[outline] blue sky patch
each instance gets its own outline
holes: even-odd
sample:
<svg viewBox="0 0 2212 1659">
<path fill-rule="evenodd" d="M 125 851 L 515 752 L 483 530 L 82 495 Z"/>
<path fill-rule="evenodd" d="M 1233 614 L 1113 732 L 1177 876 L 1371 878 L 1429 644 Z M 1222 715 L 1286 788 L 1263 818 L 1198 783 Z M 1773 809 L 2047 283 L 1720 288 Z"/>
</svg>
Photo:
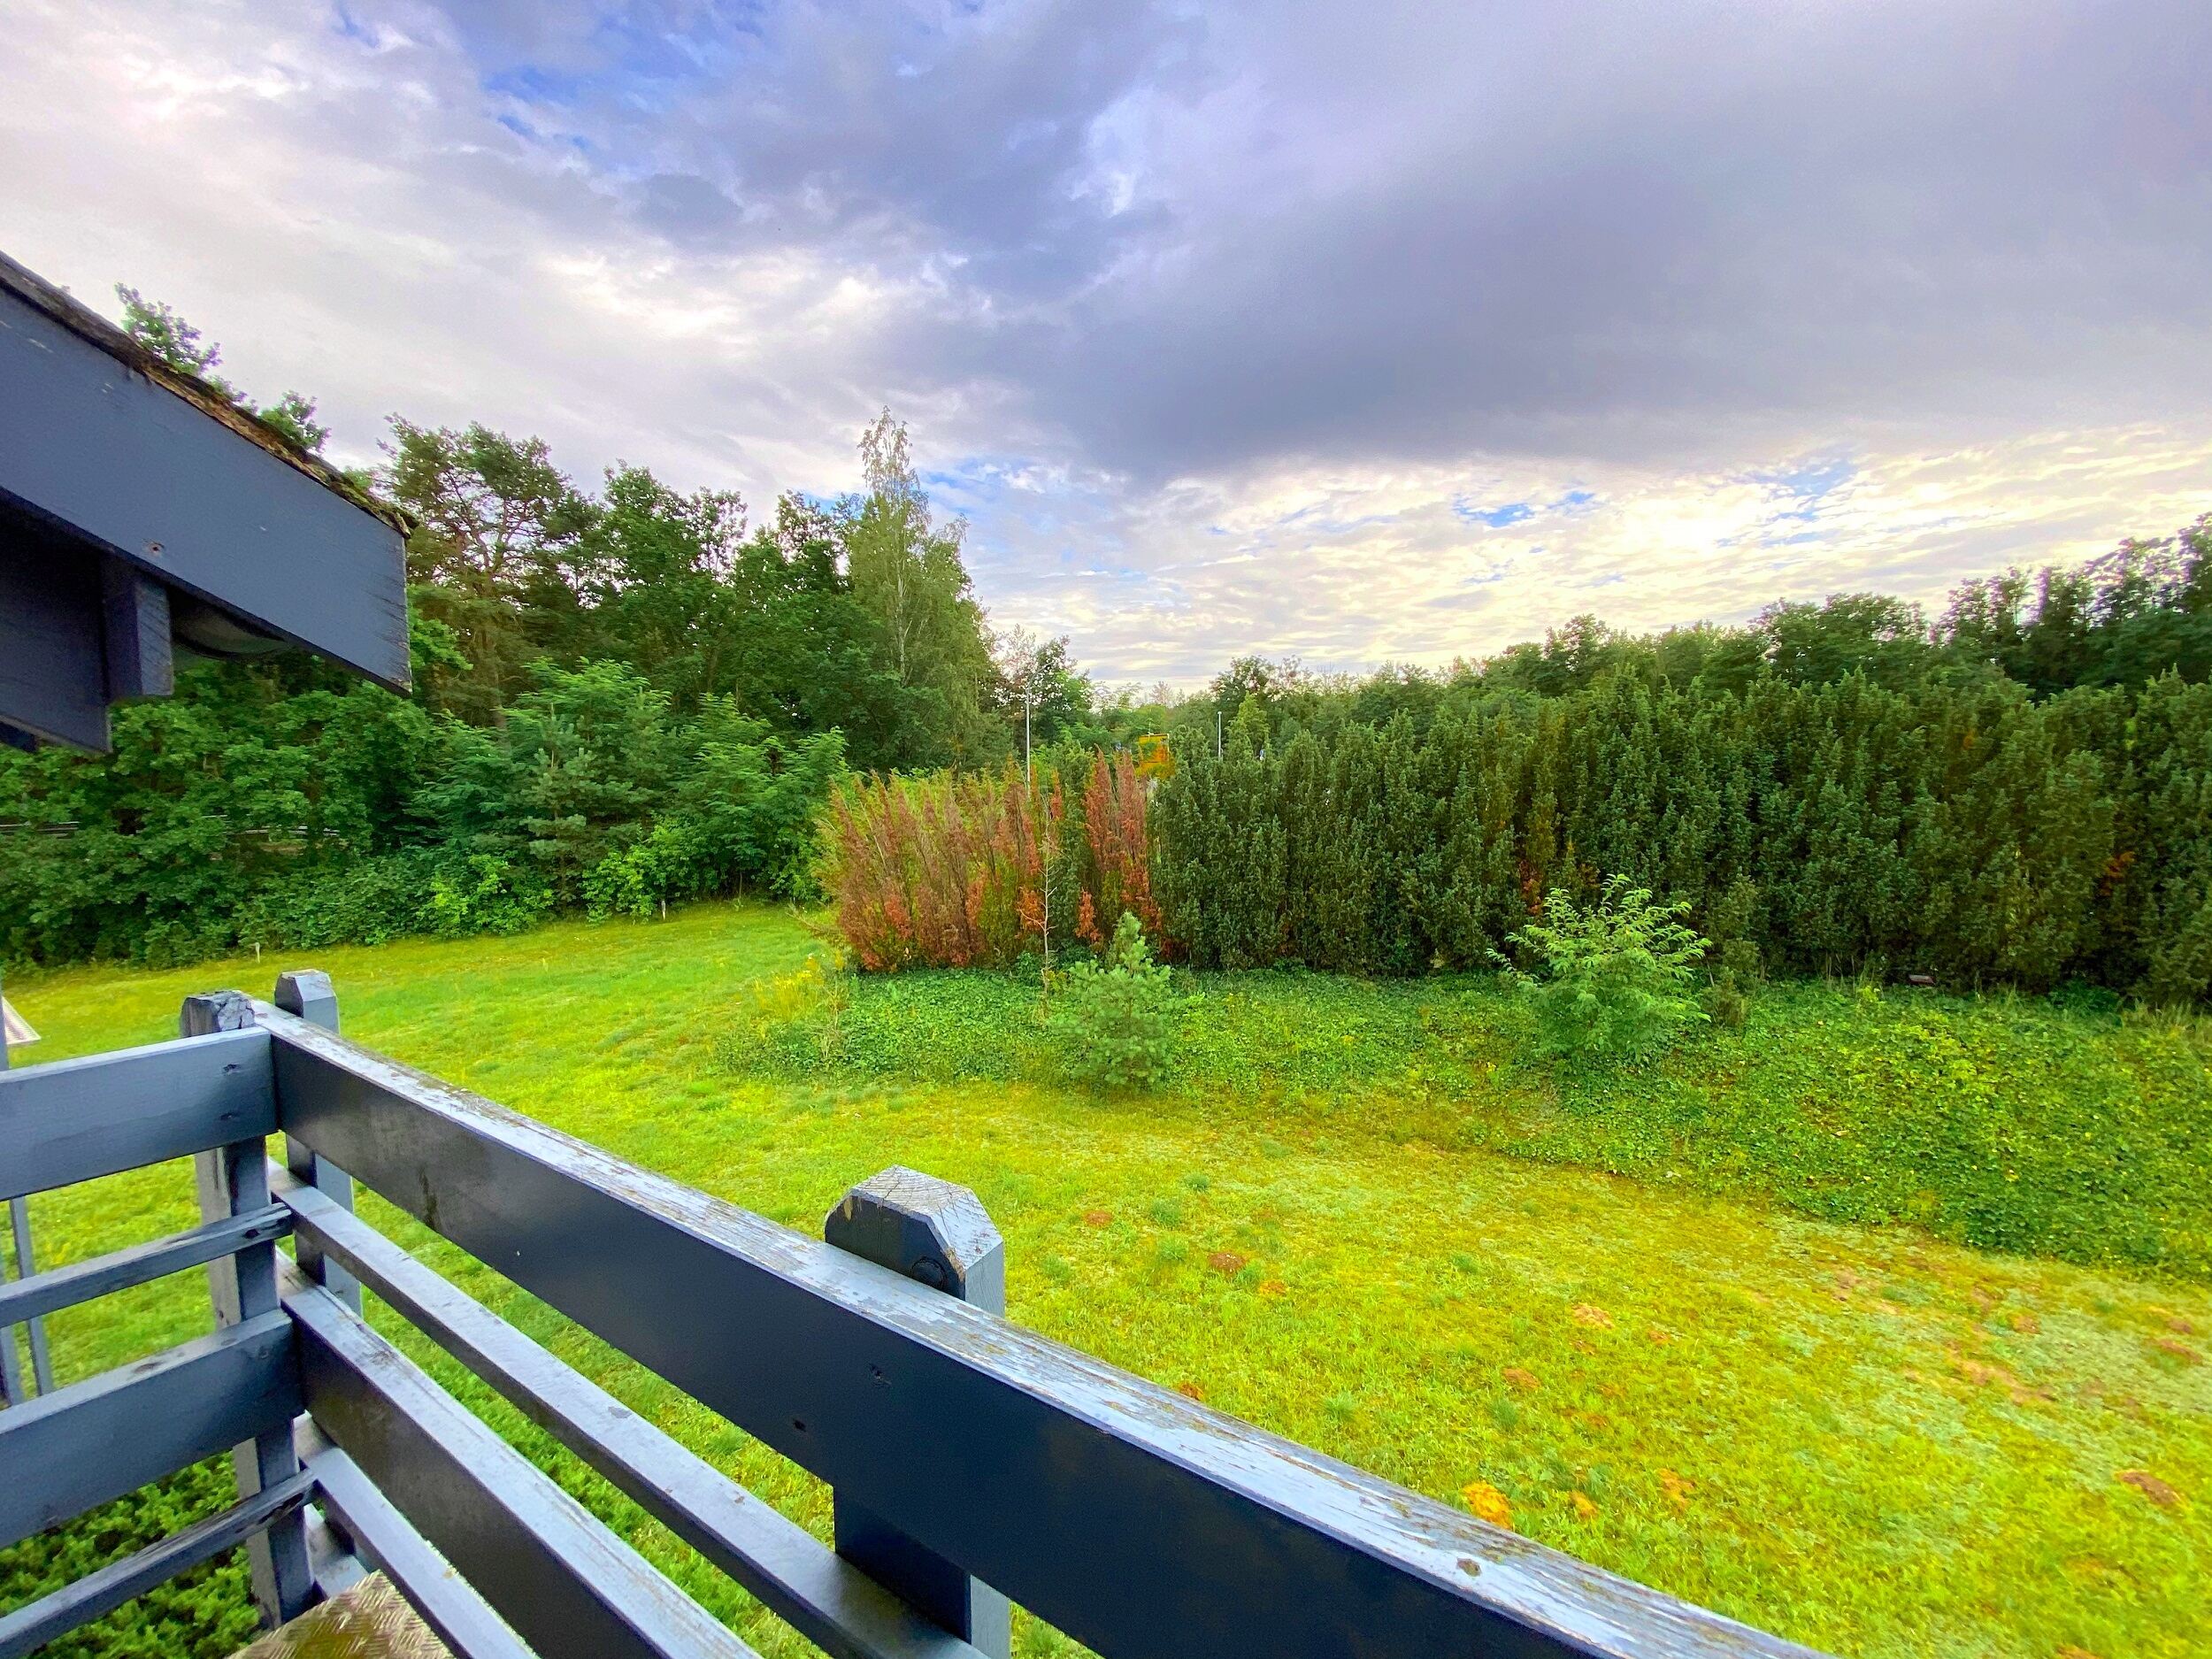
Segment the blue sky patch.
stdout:
<svg viewBox="0 0 2212 1659">
<path fill-rule="evenodd" d="M 1483 524 L 1494 528 L 1504 528 L 1525 521 L 1534 516 L 1534 508 L 1527 501 L 1518 501 L 1486 507 L 1465 496 L 1456 496 L 1452 503 L 1452 510 L 1457 517 L 1467 522 Z"/>
<path fill-rule="evenodd" d="M 1778 471 L 1751 473 L 1752 480 L 1767 486 L 1782 501 L 1793 503 L 1777 513 L 1778 518 L 1809 521 L 1816 517 L 1826 498 L 1856 475 L 1857 465 L 1846 456 L 1804 459 Z"/>
</svg>

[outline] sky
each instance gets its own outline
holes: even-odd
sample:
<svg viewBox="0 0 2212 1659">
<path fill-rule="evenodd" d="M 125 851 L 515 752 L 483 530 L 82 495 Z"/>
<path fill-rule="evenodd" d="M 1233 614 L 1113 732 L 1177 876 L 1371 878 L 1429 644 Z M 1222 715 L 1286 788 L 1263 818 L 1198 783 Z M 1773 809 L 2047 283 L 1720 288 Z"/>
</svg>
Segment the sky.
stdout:
<svg viewBox="0 0 2212 1659">
<path fill-rule="evenodd" d="M 541 434 L 580 481 L 627 460 L 683 487 L 736 487 L 762 518 L 783 490 L 832 495 L 858 484 L 857 435 L 881 405 L 907 419 L 933 500 L 968 520 L 968 563 L 995 624 L 1067 635 L 1104 680 L 1196 682 L 1245 651 L 1332 670 L 1479 657 L 1586 611 L 1629 629 L 1747 618 L 1774 600 L 1871 588 L 1939 603 L 1961 576 L 2093 555 L 2127 535 L 2166 535 L 2212 507 L 2212 12 L 2203 0 L 1489 0 L 1486 4 L 784 3 L 0 0 L 0 250 L 113 315 L 119 280 L 169 301 L 224 346 L 224 372 L 265 402 L 292 388 L 318 398 L 341 462 L 373 461 L 388 415 Z"/>
</svg>

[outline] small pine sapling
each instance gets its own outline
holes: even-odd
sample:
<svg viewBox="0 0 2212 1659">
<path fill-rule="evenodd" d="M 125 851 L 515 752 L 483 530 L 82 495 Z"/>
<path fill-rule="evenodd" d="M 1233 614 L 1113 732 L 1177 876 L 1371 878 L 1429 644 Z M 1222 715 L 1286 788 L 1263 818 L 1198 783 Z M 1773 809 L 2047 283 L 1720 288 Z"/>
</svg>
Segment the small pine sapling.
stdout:
<svg viewBox="0 0 2212 1659">
<path fill-rule="evenodd" d="M 1125 910 L 1101 961 L 1075 963 L 1062 977 L 1064 990 L 1053 1019 L 1064 1040 L 1066 1068 L 1078 1079 L 1097 1087 L 1150 1089 L 1164 1079 L 1172 1067 L 1177 1025 L 1185 1000 L 1172 990 L 1169 968 L 1153 961 L 1138 917 Z"/>
</svg>

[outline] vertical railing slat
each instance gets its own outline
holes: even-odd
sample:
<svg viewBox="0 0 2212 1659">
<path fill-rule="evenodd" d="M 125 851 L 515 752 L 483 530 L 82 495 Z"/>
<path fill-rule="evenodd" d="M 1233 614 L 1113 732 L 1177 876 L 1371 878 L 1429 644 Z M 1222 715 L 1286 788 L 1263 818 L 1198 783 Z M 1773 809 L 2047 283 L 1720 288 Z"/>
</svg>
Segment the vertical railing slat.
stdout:
<svg viewBox="0 0 2212 1659">
<path fill-rule="evenodd" d="M 0 1404 L 13 1406 L 23 1403 L 26 1399 L 16 1347 L 15 1331 L 12 1325 L 0 1324 Z M 0 1028 L 0 1071 L 8 1069 L 9 1062 L 4 1030 Z M 12 1217 L 19 1200 L 11 1199 L 9 1206 Z M 19 1269 L 19 1277 L 27 1276 L 28 1269 Z M 4 1271 L 4 1263 L 0 1263 L 0 1271 Z"/>
<path fill-rule="evenodd" d="M 29 1279 L 37 1271 L 27 1197 L 18 1196 L 9 1201 L 10 1220 L 15 1261 L 15 1273 L 19 1279 Z M 50 1394 L 56 1386 L 43 1317 L 34 1317 L 25 1323 L 29 1345 L 32 1371 L 39 1394 Z M 8 1333 L 8 1341 L 12 1359 L 12 1331 Z"/>
<path fill-rule="evenodd" d="M 17 1279 L 28 1279 L 36 1271 L 27 1197 L 12 1196 L 8 1204 Z M 10 1405 L 22 1403 L 27 1397 L 19 1372 L 14 1326 L 0 1325 L 0 1401 Z M 25 1324 L 30 1348 L 32 1375 L 40 1394 L 50 1393 L 55 1386 L 43 1318 L 34 1317 Z M 0 1031 L 0 1071 L 7 1070 L 10 1064 L 4 1033 Z"/>
<path fill-rule="evenodd" d="M 272 1000 L 277 1007 L 332 1033 L 339 1031 L 339 1004 L 328 974 L 318 970 L 298 970 L 279 975 Z M 286 1136 L 285 1165 L 291 1174 L 313 1187 L 345 1211 L 352 1212 L 355 1203 L 352 1177 L 320 1156 L 296 1137 Z M 296 1257 L 301 1268 L 357 1314 L 363 1311 L 363 1288 L 342 1265 L 326 1260 L 318 1245 L 307 1238 L 295 1240 Z"/>
<path fill-rule="evenodd" d="M 254 1593 L 265 1620 L 273 1628 L 304 1612 L 315 1598 L 303 1516 L 295 1509 L 249 1542 L 249 1557 Z M 195 1156 L 195 1169 L 200 1210 L 204 1221 L 260 1210 L 270 1203 L 265 1139 L 258 1136 Z M 211 1295 L 219 1327 L 279 1310 L 275 1243 L 253 1244 L 208 1264 Z M 265 1431 L 233 1449 L 234 1468 L 238 1495 L 246 1500 L 291 1479 L 300 1470 L 288 1424 Z M 180 1018 L 180 1035 L 190 1037 L 248 1027 L 255 1022 L 251 1002 L 240 992 L 226 991 L 185 998 Z"/>
</svg>

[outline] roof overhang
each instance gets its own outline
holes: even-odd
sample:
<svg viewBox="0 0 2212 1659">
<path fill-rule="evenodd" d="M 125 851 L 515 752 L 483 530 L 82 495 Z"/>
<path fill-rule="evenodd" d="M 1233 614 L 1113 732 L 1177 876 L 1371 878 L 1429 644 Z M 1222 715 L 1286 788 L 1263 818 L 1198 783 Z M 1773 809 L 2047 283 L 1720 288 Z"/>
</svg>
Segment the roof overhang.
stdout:
<svg viewBox="0 0 2212 1659">
<path fill-rule="evenodd" d="M 294 645 L 400 692 L 409 684 L 403 518 L 191 376 L 176 374 L 101 317 L 0 255 L 0 731 L 102 750 L 108 746 L 107 705 L 127 697 L 165 695 L 174 651 L 224 656 Z"/>
</svg>

